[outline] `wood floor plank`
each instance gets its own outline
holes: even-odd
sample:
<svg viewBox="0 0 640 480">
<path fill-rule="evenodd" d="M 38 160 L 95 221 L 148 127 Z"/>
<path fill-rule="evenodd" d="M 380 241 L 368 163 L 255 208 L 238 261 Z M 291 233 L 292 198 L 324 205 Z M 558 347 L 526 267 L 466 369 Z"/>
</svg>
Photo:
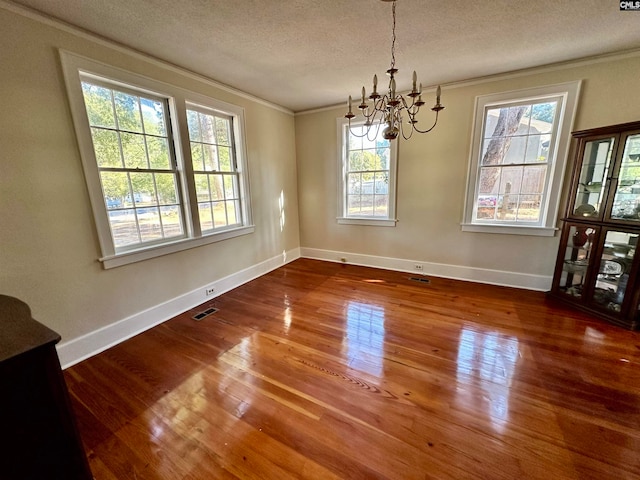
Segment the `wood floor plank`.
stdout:
<svg viewBox="0 0 640 480">
<path fill-rule="evenodd" d="M 299 259 L 64 371 L 94 476 L 97 480 L 180 479 L 192 480 L 227 479 L 514 479 L 640 479 L 640 333 L 623 330 L 567 308 L 537 292 L 437 278 L 418 283 L 405 273 L 303 259 Z M 211 307 L 219 310 L 197 322 L 192 316 Z"/>
</svg>

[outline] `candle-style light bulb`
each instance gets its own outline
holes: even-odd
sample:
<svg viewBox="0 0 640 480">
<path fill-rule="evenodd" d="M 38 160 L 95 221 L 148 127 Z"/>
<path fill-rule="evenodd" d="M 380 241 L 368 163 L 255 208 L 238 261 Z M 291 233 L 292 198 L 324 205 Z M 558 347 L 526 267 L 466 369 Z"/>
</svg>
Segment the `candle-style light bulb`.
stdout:
<svg viewBox="0 0 640 480">
<path fill-rule="evenodd" d="M 414 93 L 416 91 L 417 77 L 416 71 L 413 71 L 413 76 L 412 89 Z"/>
<path fill-rule="evenodd" d="M 440 104 L 441 92 L 441 88 L 439 84 L 436 91 L 436 104 Z"/>
<path fill-rule="evenodd" d="M 365 102 L 365 98 L 366 92 L 365 93 L 365 88 L 363 85 L 362 90 L 362 104 L 366 103 Z"/>
<path fill-rule="evenodd" d="M 348 112 L 351 113 L 352 113 L 352 99 L 351 95 L 349 95 L 348 102 Z"/>
<path fill-rule="evenodd" d="M 422 83 L 420 83 L 419 88 L 419 92 L 418 90 L 419 95 L 418 102 L 422 102 Z"/>
<path fill-rule="evenodd" d="M 377 74 L 374 74 L 373 78 L 373 82 L 374 92 L 377 86 L 378 79 L 377 78 Z"/>
</svg>

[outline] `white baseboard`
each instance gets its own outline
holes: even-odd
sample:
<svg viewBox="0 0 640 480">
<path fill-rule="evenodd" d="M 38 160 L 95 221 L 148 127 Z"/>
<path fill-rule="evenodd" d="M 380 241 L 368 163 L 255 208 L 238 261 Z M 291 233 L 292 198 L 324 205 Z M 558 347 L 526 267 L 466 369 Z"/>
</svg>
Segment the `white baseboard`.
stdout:
<svg viewBox="0 0 640 480">
<path fill-rule="evenodd" d="M 62 343 L 57 346 L 58 355 L 63 369 L 71 366 L 83 360 L 99 353 L 119 343 L 201 304 L 288 263 L 300 257 L 300 248 L 295 248 L 282 254 L 203 286 L 153 307 L 74 339 Z M 205 296 L 205 289 L 215 287 L 215 295 Z"/>
<path fill-rule="evenodd" d="M 552 276 L 536 275 L 515 272 L 469 267 L 395 258 L 375 256 L 302 247 L 301 252 L 302 257 L 385 269 L 433 276 L 454 279 L 540 291 L 547 291 L 551 288 Z M 424 267 L 421 273 L 415 270 L 415 264 L 420 264 Z"/>
</svg>

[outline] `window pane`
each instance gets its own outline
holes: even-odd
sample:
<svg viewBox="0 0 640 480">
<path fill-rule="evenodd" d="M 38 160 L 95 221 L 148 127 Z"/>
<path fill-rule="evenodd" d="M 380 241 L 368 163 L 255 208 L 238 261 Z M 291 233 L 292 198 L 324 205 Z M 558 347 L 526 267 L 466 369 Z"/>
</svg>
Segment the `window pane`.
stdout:
<svg viewBox="0 0 640 480">
<path fill-rule="evenodd" d="M 555 117 L 557 105 L 557 100 L 552 102 L 546 102 L 533 105 L 532 108 L 531 133 L 551 133 L 553 130 L 553 125 L 555 121 Z"/>
<path fill-rule="evenodd" d="M 361 200 L 360 195 L 348 195 L 347 198 L 348 211 L 348 215 L 360 215 L 361 211 Z"/>
<path fill-rule="evenodd" d="M 349 131 L 347 126 L 348 142 L 348 151 L 355 150 L 362 150 L 362 138 L 360 138 L 363 129 L 360 127 L 353 127 L 352 130 L 358 136 L 352 135 Z"/>
<path fill-rule="evenodd" d="M 144 132 L 147 134 L 162 136 L 166 136 L 164 113 L 163 106 L 161 102 L 145 98 L 141 98 L 141 107 L 144 125 Z"/>
<path fill-rule="evenodd" d="M 536 166 L 530 166 L 524 167 L 521 187 L 519 193 L 532 193 L 539 194 L 543 193 L 546 179 L 547 165 Z"/>
<path fill-rule="evenodd" d="M 224 175 L 225 198 L 230 199 L 238 198 L 237 197 L 236 180 L 235 176 L 228 175 Z"/>
<path fill-rule="evenodd" d="M 119 129 L 142 133 L 142 123 L 140 115 L 139 100 L 137 96 L 130 95 L 122 92 L 114 91 L 114 97 L 117 121 Z"/>
<path fill-rule="evenodd" d="M 194 171 L 205 171 L 204 164 L 204 160 L 203 145 L 200 143 L 191 142 L 191 151 L 192 163 Z"/>
<path fill-rule="evenodd" d="M 82 86 L 85 104 L 90 126 L 99 126 L 111 128 L 116 128 L 115 120 L 111 95 L 111 90 L 84 82 L 83 81 Z"/>
<path fill-rule="evenodd" d="M 198 202 L 207 202 L 211 199 L 210 195 L 210 191 L 208 175 L 204 174 L 195 174 L 194 177 L 196 189 L 196 193 Z"/>
<path fill-rule="evenodd" d="M 231 151 L 229 147 L 218 147 L 219 164 L 217 168 L 220 171 L 224 171 L 228 172 L 233 171 L 231 160 Z"/>
<path fill-rule="evenodd" d="M 216 145 L 207 144 L 203 144 L 204 160 L 204 167 L 206 171 L 215 171 L 219 170 L 218 166 L 217 153 L 217 149 Z"/>
<path fill-rule="evenodd" d="M 360 208 L 361 214 L 366 215 L 373 215 L 374 211 L 373 207 L 374 205 L 374 195 L 364 194 L 360 196 Z"/>
<path fill-rule="evenodd" d="M 225 202 L 221 201 L 212 203 L 213 209 L 214 227 L 223 227 L 227 225 L 227 220 Z"/>
<path fill-rule="evenodd" d="M 202 139 L 202 143 L 214 144 L 216 143 L 215 130 L 215 122 L 214 117 L 210 115 L 206 115 L 199 112 L 198 111 L 198 115 L 200 119 L 200 123 Z"/>
<path fill-rule="evenodd" d="M 235 201 L 229 201 L 227 202 L 226 203 L 226 209 L 228 225 L 233 225 L 238 223 L 238 220 L 236 214 Z"/>
<path fill-rule="evenodd" d="M 187 120 L 190 140 L 196 142 L 202 142 L 201 128 L 200 127 L 199 116 L 197 112 L 191 110 L 187 110 Z"/>
<path fill-rule="evenodd" d="M 121 172 L 100 172 L 100 178 L 104 195 L 108 207 L 115 208 L 123 207 L 123 200 L 129 193 L 129 189 L 128 174 Z"/>
<path fill-rule="evenodd" d="M 209 177 L 211 188 L 211 196 L 213 200 L 220 200 L 224 199 L 224 192 L 222 179 L 222 175 L 210 175 Z"/>
<path fill-rule="evenodd" d="M 498 167 L 482 167 L 480 171 L 479 182 L 478 187 L 479 195 L 497 194 L 500 176 L 502 169 Z"/>
<path fill-rule="evenodd" d="M 375 211 L 373 215 L 386 217 L 388 214 L 388 195 L 375 195 Z"/>
<path fill-rule="evenodd" d="M 155 188 L 154 175 L 151 173 L 129 173 L 133 192 L 133 199 L 136 205 L 155 203 Z"/>
<path fill-rule="evenodd" d="M 536 134 L 528 137 L 527 144 L 527 150 L 525 160 L 526 163 L 541 162 L 548 162 L 548 152 L 551 136 L 549 135 L 540 135 Z"/>
<path fill-rule="evenodd" d="M 357 194 L 361 193 L 361 178 L 362 174 L 358 173 L 350 173 L 348 175 L 347 186 L 347 190 L 348 194 Z"/>
<path fill-rule="evenodd" d="M 172 237 L 184 235 L 184 231 L 178 206 L 164 206 L 160 208 L 163 228 L 165 237 Z"/>
<path fill-rule="evenodd" d="M 151 137 L 147 136 L 146 139 L 149 158 L 150 166 L 153 169 L 165 169 L 169 170 L 171 168 L 168 144 L 166 138 L 156 137 Z"/>
<path fill-rule="evenodd" d="M 389 177 L 388 172 L 379 172 L 375 174 L 375 180 L 374 192 L 377 194 L 388 194 L 388 185 Z"/>
<path fill-rule="evenodd" d="M 149 168 L 147 160 L 144 136 L 136 134 L 122 132 L 120 135 L 125 167 L 134 169 L 137 168 L 145 169 Z"/>
<path fill-rule="evenodd" d="M 124 210 L 121 210 L 109 212 L 109 219 L 113 240 L 116 247 L 122 247 L 134 244 L 140 243 L 140 238 L 136 216 L 134 209 L 128 209 Z"/>
<path fill-rule="evenodd" d="M 537 222 L 540 218 L 541 199 L 541 195 L 520 195 L 518 205 L 517 217 L 518 221 Z"/>
<path fill-rule="evenodd" d="M 160 220 L 159 209 L 156 207 L 138 208 L 136 212 L 137 214 L 139 224 L 141 239 L 143 242 L 157 240 L 163 238 L 163 234 Z"/>
<path fill-rule="evenodd" d="M 502 164 L 515 164 L 524 163 L 525 159 L 525 153 L 527 141 L 527 137 L 517 136 L 514 137 L 506 138 L 504 142 L 504 155 Z"/>
<path fill-rule="evenodd" d="M 223 146 L 231 146 L 230 137 L 230 121 L 226 119 L 216 117 L 216 134 L 217 144 Z"/>
<path fill-rule="evenodd" d="M 154 173 L 155 178 L 159 204 L 162 205 L 178 205 L 178 197 L 177 186 L 175 182 L 175 176 L 171 173 Z"/>
<path fill-rule="evenodd" d="M 207 203 L 198 203 L 199 216 L 201 228 L 204 231 L 213 229 L 213 216 L 211 206 L 211 204 L 207 202 Z"/>
<path fill-rule="evenodd" d="M 122 167 L 122 162 L 118 137 L 118 133 L 114 131 L 97 128 L 91 128 L 94 150 L 98 167 Z"/>
<path fill-rule="evenodd" d="M 502 169 L 499 189 L 499 193 L 504 194 L 519 193 L 522 179 L 523 171 L 523 167 L 517 166 L 519 167 L 505 167 Z"/>
</svg>

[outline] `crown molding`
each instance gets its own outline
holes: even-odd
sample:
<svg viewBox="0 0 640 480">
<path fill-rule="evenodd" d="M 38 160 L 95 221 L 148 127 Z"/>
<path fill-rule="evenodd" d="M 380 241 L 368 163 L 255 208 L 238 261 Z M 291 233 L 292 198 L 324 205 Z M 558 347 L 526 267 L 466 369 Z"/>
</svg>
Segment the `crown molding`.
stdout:
<svg viewBox="0 0 640 480">
<path fill-rule="evenodd" d="M 185 76 L 221 90 L 289 115 L 294 115 L 294 111 L 245 92 L 233 87 L 169 62 L 165 61 L 133 48 L 106 38 L 33 9 L 4 0 L 0 0 L 0 8 L 84 39 L 112 49 L 124 54 L 134 57 L 157 66 Z"/>
</svg>

